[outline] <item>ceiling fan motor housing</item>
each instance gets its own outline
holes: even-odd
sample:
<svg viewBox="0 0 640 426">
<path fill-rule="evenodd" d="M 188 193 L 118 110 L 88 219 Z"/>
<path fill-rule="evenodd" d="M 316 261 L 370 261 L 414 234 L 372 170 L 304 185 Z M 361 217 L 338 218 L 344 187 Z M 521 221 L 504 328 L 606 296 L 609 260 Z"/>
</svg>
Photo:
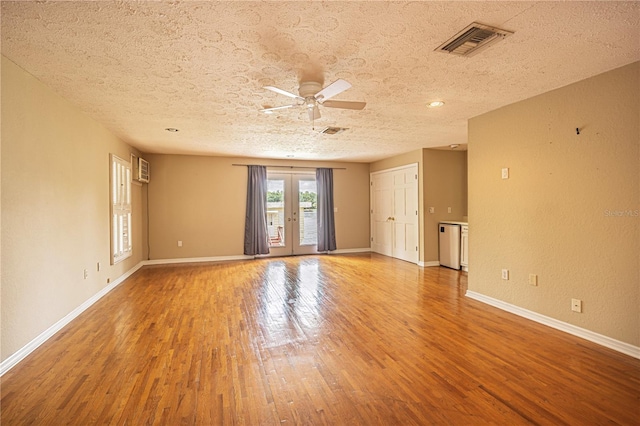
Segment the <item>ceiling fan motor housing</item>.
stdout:
<svg viewBox="0 0 640 426">
<path fill-rule="evenodd" d="M 299 92 L 300 96 L 306 99 L 310 97 L 315 99 L 314 96 L 322 90 L 322 84 L 315 82 L 300 82 Z"/>
</svg>

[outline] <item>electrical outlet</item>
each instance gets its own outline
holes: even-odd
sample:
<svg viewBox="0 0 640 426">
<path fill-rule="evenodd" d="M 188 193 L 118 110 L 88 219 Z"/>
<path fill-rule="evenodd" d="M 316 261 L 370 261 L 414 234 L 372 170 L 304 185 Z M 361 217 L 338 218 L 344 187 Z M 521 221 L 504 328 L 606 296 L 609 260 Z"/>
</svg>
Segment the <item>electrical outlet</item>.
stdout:
<svg viewBox="0 0 640 426">
<path fill-rule="evenodd" d="M 537 286 L 538 284 L 538 276 L 535 274 L 529 274 L 529 284 L 533 286 Z"/>
<path fill-rule="evenodd" d="M 509 179 L 509 168 L 502 168 L 501 173 L 502 180 L 503 179 Z"/>
<path fill-rule="evenodd" d="M 183 245 L 183 242 L 180 240 L 177 241 L 177 246 L 180 247 L 184 246 Z"/>
<path fill-rule="evenodd" d="M 97 262 L 97 271 L 99 272 L 101 270 L 101 266 L 100 262 Z"/>
<path fill-rule="evenodd" d="M 501 276 L 503 280 L 509 280 L 509 270 L 507 269 L 502 269 Z"/>
<path fill-rule="evenodd" d="M 582 312 L 582 301 L 579 299 L 571 299 L 571 307 L 572 311 L 580 313 Z"/>
<path fill-rule="evenodd" d="M 428 210 L 430 214 L 436 213 L 435 212 L 435 208 L 433 207 L 429 207 Z"/>
<path fill-rule="evenodd" d="M 84 269 L 83 276 L 85 280 L 88 278 L 88 270 L 86 269 Z"/>
<path fill-rule="evenodd" d="M 450 207 L 448 207 L 448 213 L 451 213 L 452 212 L 452 208 Z"/>
</svg>

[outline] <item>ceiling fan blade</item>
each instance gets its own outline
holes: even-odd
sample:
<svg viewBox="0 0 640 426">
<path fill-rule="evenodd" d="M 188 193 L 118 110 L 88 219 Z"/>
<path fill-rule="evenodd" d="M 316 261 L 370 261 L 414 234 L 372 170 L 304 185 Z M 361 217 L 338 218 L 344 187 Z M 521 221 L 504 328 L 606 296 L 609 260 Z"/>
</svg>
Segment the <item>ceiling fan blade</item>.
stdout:
<svg viewBox="0 0 640 426">
<path fill-rule="evenodd" d="M 311 121 L 316 120 L 321 118 L 321 115 L 318 107 L 317 105 L 312 108 L 308 108 L 309 120 Z"/>
<path fill-rule="evenodd" d="M 274 107 L 261 109 L 260 108 L 259 112 L 268 113 L 270 113 L 278 110 L 291 108 L 297 106 L 295 105 L 285 105 L 283 106 Z"/>
<path fill-rule="evenodd" d="M 264 90 L 265 89 L 284 95 L 293 98 L 300 99 L 304 99 L 299 96 L 273 86 L 264 86 Z"/>
<path fill-rule="evenodd" d="M 320 102 L 323 102 L 340 93 L 352 87 L 350 83 L 342 79 L 339 79 L 329 85 L 315 94 L 315 98 Z"/>
<path fill-rule="evenodd" d="M 329 100 L 322 103 L 323 106 L 333 108 L 337 108 L 357 110 L 362 110 L 366 106 L 366 102 L 352 101 Z"/>
</svg>

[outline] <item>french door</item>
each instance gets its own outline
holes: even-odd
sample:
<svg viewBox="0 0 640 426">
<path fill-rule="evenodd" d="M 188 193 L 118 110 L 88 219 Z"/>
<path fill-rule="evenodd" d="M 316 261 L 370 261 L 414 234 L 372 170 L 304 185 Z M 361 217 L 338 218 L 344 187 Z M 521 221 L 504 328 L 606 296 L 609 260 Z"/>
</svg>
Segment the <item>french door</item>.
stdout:
<svg viewBox="0 0 640 426">
<path fill-rule="evenodd" d="M 278 173 L 268 172 L 267 179 L 267 220 L 270 242 L 270 255 L 275 256 L 297 255 L 317 253 L 317 194 L 315 173 Z"/>
</svg>

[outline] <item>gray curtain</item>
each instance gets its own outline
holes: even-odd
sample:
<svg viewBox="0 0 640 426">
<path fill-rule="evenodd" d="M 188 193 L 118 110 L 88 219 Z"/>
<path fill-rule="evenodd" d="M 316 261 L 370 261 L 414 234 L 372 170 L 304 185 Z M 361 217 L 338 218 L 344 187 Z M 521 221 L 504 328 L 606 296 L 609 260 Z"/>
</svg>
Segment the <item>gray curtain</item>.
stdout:
<svg viewBox="0 0 640 426">
<path fill-rule="evenodd" d="M 316 171 L 316 179 L 318 196 L 317 205 L 317 235 L 318 241 L 317 250 L 321 252 L 336 250 L 335 222 L 334 217 L 333 186 L 333 170 L 329 168 L 318 168 Z"/>
<path fill-rule="evenodd" d="M 266 206 L 267 182 L 267 174 L 265 166 L 260 166 L 250 165 L 248 168 L 248 180 L 246 210 L 245 227 L 244 254 L 248 255 L 269 254 L 269 238 L 267 225 Z"/>
</svg>

